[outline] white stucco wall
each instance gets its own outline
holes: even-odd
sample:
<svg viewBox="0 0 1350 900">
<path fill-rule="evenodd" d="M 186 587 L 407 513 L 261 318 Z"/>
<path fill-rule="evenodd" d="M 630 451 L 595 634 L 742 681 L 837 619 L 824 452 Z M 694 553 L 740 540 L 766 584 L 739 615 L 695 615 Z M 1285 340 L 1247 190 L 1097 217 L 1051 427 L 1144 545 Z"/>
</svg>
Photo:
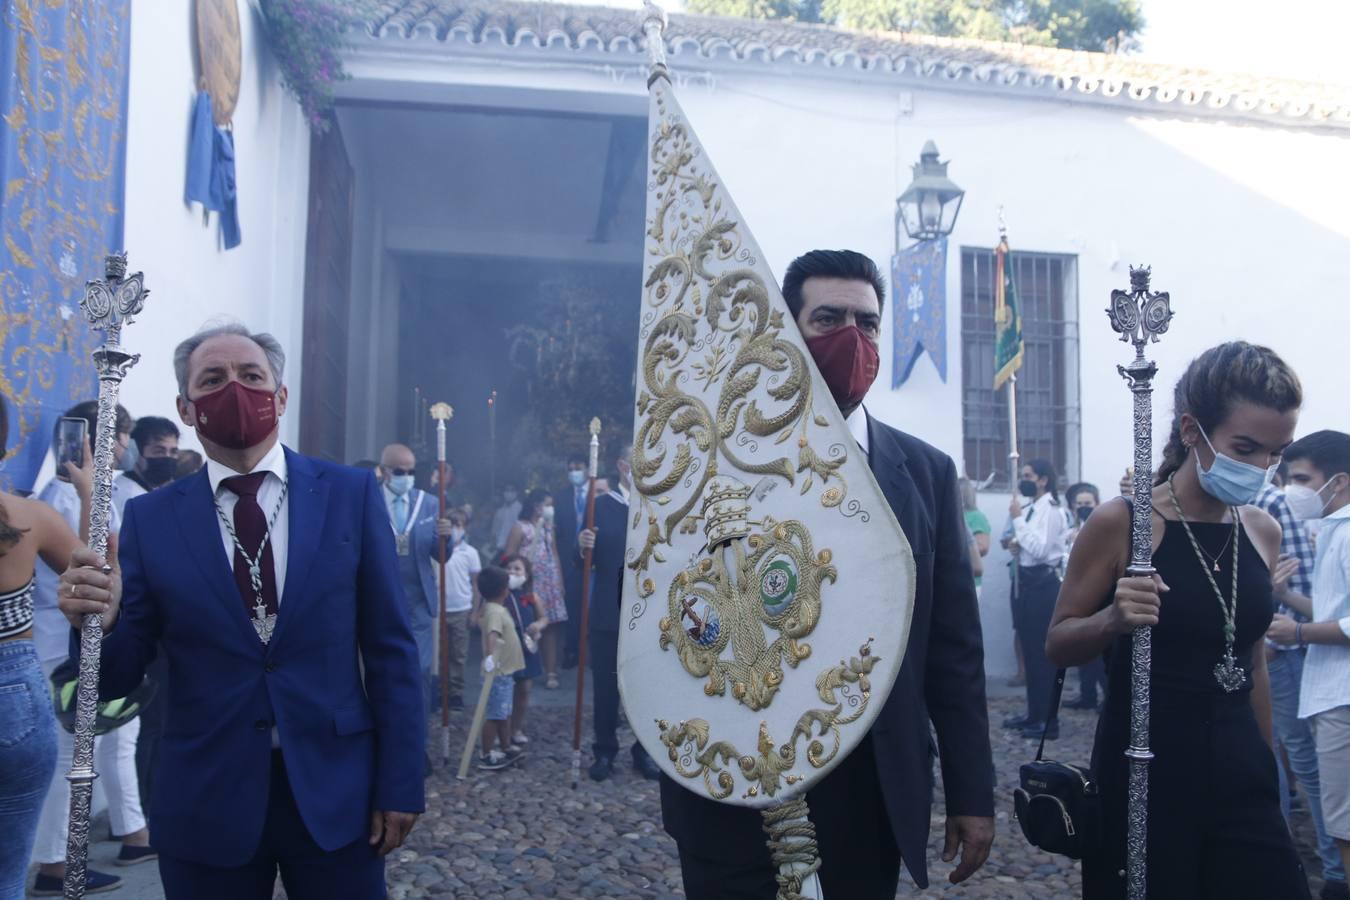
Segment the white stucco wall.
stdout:
<svg viewBox="0 0 1350 900">
<path fill-rule="evenodd" d="M 143 316 L 126 332 L 125 342 L 143 357 L 123 383 L 123 404 L 135 415 L 157 414 L 175 417 L 172 355 L 175 344 L 211 319 L 226 315 L 276 335 L 287 349 L 291 409 L 282 422 L 284 440 L 294 443 L 297 434 L 308 176 L 308 131 L 297 104 L 283 90 L 256 12 L 245 2 L 239 4 L 242 29 L 242 86 L 233 120 L 242 244 L 225 252 L 215 215 L 204 226 L 201 208 L 184 204 L 189 119 L 196 88 L 191 3 L 140 4 L 133 10 L 124 243 L 134 270 L 144 270 L 151 293 Z M 190 433 L 183 444 L 196 445 Z"/>
<path fill-rule="evenodd" d="M 1103 312 L 1112 288 L 1127 288 L 1129 263 L 1152 264 L 1155 289 L 1170 290 L 1177 315 L 1171 332 L 1151 351 L 1159 365 L 1154 427 L 1160 445 L 1171 422 L 1171 387 L 1191 357 L 1220 341 L 1239 338 L 1268 343 L 1296 368 L 1307 390 L 1300 431 L 1350 427 L 1340 400 L 1347 382 L 1339 357 L 1350 318 L 1350 286 L 1343 274 L 1350 255 L 1350 182 L 1337 174 L 1350 156 L 1350 136 L 1143 115 L 1072 104 L 918 90 L 903 98 L 894 90 L 789 79 L 733 79 L 723 75 L 712 88 L 691 84 L 679 94 L 687 113 L 776 272 L 797 253 L 814 246 L 853 247 L 882 262 L 891 258 L 893 204 L 925 139 L 934 138 L 966 196 L 950 246 L 948 273 L 948 377 L 945 385 L 929 360 L 921 358 L 907 384 L 893 391 L 888 357 L 866 404 L 880 418 L 933 443 L 962 461 L 959 246 L 991 246 L 996 242 L 998 208 L 1004 207 L 1012 248 L 1078 255 L 1083 467 L 1068 474 L 1095 482 L 1107 492 L 1131 460 L 1131 398 L 1114 368 L 1132 354 L 1111 330 Z M 1012 672 L 1004 554 L 997 547 L 986 561 L 985 623 L 991 675 Z M 1007 496 L 981 498 L 996 532 L 1006 518 Z M 892 323 L 888 315 L 882 347 L 890 347 Z"/>
</svg>

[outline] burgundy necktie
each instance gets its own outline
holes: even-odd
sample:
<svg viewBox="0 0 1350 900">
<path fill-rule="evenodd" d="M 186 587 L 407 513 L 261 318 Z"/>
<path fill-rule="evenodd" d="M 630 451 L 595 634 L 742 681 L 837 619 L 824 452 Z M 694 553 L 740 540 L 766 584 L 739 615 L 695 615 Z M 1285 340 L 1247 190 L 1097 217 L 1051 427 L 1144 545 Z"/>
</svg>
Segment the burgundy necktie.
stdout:
<svg viewBox="0 0 1350 900">
<path fill-rule="evenodd" d="M 233 511 L 233 524 L 238 541 L 254 559 L 268 529 L 267 518 L 257 501 L 257 495 L 267 475 L 266 471 L 228 478 L 221 482 L 222 486 L 234 493 L 238 498 Z M 236 545 L 233 557 L 234 577 L 249 620 L 256 618 L 257 595 L 252 584 L 249 563 Z M 278 599 L 273 553 L 270 538 L 259 559 L 263 601 L 268 615 L 277 615 Z"/>
</svg>

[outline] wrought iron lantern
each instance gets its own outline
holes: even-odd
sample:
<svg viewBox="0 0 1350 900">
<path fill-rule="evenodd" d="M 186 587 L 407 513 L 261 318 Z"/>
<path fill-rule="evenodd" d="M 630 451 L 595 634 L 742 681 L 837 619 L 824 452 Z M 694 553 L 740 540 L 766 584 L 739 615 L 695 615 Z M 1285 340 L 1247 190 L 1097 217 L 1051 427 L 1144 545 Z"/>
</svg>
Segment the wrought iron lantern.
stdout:
<svg viewBox="0 0 1350 900">
<path fill-rule="evenodd" d="M 901 227 L 910 239 L 921 241 L 949 235 L 953 230 L 965 192 L 947 177 L 948 162 L 940 162 L 937 147 L 930 139 L 924 146 L 918 163 L 913 165 L 914 179 L 897 200 L 896 219 L 896 247 L 904 246 L 901 234 Z"/>
</svg>

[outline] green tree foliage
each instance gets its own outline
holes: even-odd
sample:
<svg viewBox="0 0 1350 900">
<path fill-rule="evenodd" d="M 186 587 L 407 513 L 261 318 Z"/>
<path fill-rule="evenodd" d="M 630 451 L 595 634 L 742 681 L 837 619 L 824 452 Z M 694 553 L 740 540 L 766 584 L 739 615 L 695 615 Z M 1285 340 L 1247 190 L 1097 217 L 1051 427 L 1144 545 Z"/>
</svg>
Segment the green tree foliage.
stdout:
<svg viewBox="0 0 1350 900">
<path fill-rule="evenodd" d="M 1068 49 L 1113 52 L 1130 48 L 1144 23 L 1138 0 L 687 0 L 690 12 L 741 17 L 829 23 L 852 29 L 907 32 L 1052 46 Z"/>
</svg>

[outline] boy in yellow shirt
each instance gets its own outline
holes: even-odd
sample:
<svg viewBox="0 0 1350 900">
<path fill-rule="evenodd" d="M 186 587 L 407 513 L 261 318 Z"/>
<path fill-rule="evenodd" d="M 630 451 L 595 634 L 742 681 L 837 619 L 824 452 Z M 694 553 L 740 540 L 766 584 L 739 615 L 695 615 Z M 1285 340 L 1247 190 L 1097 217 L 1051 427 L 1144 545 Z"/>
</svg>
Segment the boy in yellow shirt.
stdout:
<svg viewBox="0 0 1350 900">
<path fill-rule="evenodd" d="M 478 590 L 484 601 L 481 610 L 481 626 L 484 674 L 492 680 L 481 738 L 482 750 L 477 767 L 482 770 L 500 770 L 514 763 L 524 751 L 511 745 L 510 723 L 514 685 L 513 673 L 524 667 L 524 657 L 512 618 L 504 604 L 509 592 L 509 576 L 502 568 L 488 565 L 478 574 Z"/>
</svg>

